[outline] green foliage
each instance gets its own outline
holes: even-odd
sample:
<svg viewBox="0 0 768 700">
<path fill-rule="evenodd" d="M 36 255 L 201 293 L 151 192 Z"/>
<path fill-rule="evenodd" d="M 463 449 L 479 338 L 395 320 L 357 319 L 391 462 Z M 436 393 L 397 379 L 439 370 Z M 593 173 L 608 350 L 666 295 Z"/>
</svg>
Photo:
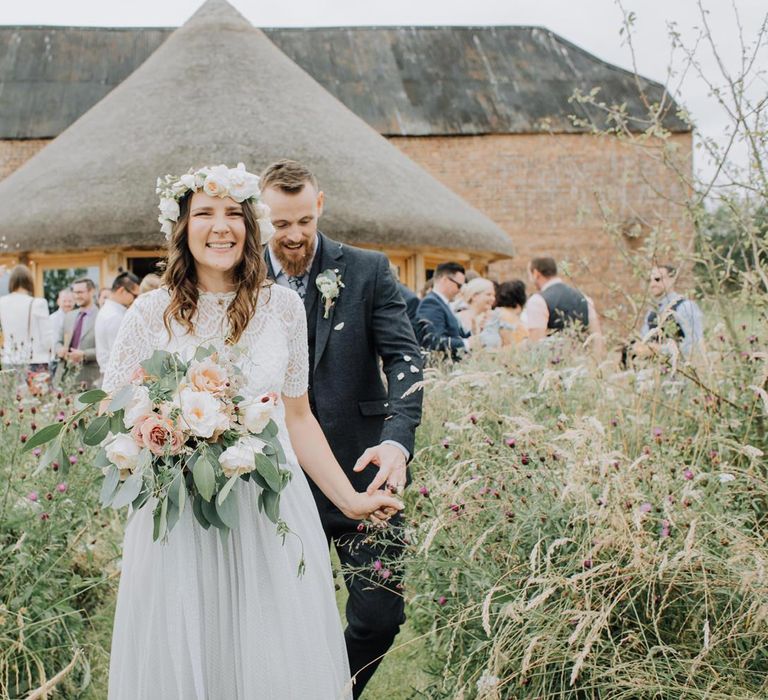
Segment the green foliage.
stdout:
<svg viewBox="0 0 768 700">
<path fill-rule="evenodd" d="M 673 373 L 665 363 L 651 364 L 639 371 L 619 372 L 611 360 L 600 365 L 557 344 L 504 358 L 477 359 L 431 374 L 426 390 L 425 418 L 413 470 L 418 476 L 406 502 L 412 518 L 407 568 L 412 620 L 418 632 L 429 635 L 429 651 L 423 659 L 434 679 L 425 696 L 432 698 L 732 698 L 765 697 L 768 692 L 768 580 L 765 576 L 768 547 L 768 482 L 764 455 L 768 450 L 765 422 L 768 407 L 764 342 L 741 338 L 752 350 L 744 355 L 729 352 L 727 343 L 713 339 L 708 368 L 684 367 Z"/>
</svg>

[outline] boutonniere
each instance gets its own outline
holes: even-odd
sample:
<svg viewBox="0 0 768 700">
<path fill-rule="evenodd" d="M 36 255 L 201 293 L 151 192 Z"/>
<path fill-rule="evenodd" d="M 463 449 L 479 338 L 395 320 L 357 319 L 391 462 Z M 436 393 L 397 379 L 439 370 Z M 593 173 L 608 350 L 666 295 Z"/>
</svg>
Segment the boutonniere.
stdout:
<svg viewBox="0 0 768 700">
<path fill-rule="evenodd" d="M 324 313 L 323 317 L 327 319 L 330 311 L 339 295 L 341 289 L 344 285 L 339 274 L 339 270 L 328 269 L 318 274 L 316 280 L 316 284 L 324 303 Z"/>
</svg>

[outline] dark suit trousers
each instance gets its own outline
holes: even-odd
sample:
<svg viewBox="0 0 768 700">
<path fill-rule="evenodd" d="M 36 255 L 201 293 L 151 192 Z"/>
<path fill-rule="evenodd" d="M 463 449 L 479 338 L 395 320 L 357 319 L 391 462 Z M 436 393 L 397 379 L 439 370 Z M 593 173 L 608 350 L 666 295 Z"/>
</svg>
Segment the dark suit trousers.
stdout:
<svg viewBox="0 0 768 700">
<path fill-rule="evenodd" d="M 402 573 L 397 565 L 402 555 L 401 516 L 394 516 L 385 534 L 371 529 L 359 533 L 356 525 L 339 513 L 320 511 L 321 518 L 327 539 L 335 545 L 344 573 L 345 582 L 349 595 L 346 607 L 347 626 L 345 636 L 351 673 L 355 679 L 353 697 L 358 698 L 380 663 L 382 657 L 390 647 L 405 620 L 403 595 L 399 587 L 402 581 Z M 385 578 L 380 573 L 387 568 L 391 574 Z M 378 569 L 377 560 L 382 568 Z"/>
</svg>

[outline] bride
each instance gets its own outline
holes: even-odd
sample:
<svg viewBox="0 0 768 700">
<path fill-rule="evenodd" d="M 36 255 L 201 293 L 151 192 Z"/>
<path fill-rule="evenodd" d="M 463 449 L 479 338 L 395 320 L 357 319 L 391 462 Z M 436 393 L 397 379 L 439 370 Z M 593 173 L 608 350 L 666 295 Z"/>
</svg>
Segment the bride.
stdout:
<svg viewBox="0 0 768 700">
<path fill-rule="evenodd" d="M 346 516 L 382 524 L 403 505 L 385 493 L 356 493 L 336 461 L 311 411 L 307 397 L 308 358 L 305 311 L 296 292 L 267 282 L 263 248 L 272 231 L 266 207 L 259 200 L 258 180 L 240 165 L 235 169 L 218 166 L 158 182 L 158 192 L 162 194 L 160 222 L 168 240 L 168 260 L 163 287 L 138 297 L 123 321 L 103 383 L 108 393 L 128 383 L 142 362 L 158 348 L 187 355 L 202 343 L 216 345 L 222 353 L 231 352 L 244 375 L 249 395 L 273 391 L 281 396 L 275 418 L 280 431 L 292 479 L 281 496 L 281 516 L 299 537 L 278 538 L 274 524 L 257 508 L 259 487 L 252 481 L 238 481 L 233 492 L 241 516 L 239 526 L 224 537 L 214 528 L 203 530 L 188 507 L 164 542 L 153 542 L 152 505 L 142 507 L 131 516 L 126 529 L 111 654 L 109 700 L 287 700 L 302 698 L 351 698 L 346 649 L 335 601 L 328 551 L 316 507 L 299 462 L 315 482 Z M 303 542 L 306 571 L 302 578 L 296 574 Z"/>
</svg>

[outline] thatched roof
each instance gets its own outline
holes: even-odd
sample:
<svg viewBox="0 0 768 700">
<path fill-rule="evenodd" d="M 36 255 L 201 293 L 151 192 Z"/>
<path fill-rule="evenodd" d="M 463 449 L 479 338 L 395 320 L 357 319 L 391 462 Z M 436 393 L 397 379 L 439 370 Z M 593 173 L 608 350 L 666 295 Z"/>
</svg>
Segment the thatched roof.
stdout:
<svg viewBox="0 0 768 700">
<path fill-rule="evenodd" d="M 328 93 L 224 0 L 208 0 L 184 26 L 175 32 L 142 66 L 32 159 L 0 183 L 0 230 L 11 250 L 68 250 L 99 246 L 155 246 L 163 241 L 157 225 L 156 177 L 167 172 L 181 173 L 191 166 L 223 162 L 233 165 L 242 160 L 254 172 L 276 158 L 289 157 L 306 162 L 317 173 L 328 200 L 323 230 L 341 240 L 382 246 L 435 247 L 507 255 L 512 253 L 508 236 L 494 223 L 424 171 Z"/>
<path fill-rule="evenodd" d="M 602 128 L 606 115 L 568 101 L 576 88 L 585 93 L 599 86 L 599 99 L 607 104 L 624 104 L 632 126 L 644 130 L 647 111 L 640 94 L 641 88 L 650 103 L 665 101 L 664 126 L 672 131 L 689 131 L 689 127 L 677 117 L 678 106 L 665 94 L 663 86 L 603 61 L 543 27 L 359 27 L 264 29 L 268 37 L 289 57 L 369 125 L 384 135 L 445 135 L 501 133 L 582 132 L 588 127 L 573 124 L 570 114 L 588 117 Z M 142 64 L 174 31 L 167 28 L 0 27 L 0 138 L 54 138 Z"/>
</svg>

